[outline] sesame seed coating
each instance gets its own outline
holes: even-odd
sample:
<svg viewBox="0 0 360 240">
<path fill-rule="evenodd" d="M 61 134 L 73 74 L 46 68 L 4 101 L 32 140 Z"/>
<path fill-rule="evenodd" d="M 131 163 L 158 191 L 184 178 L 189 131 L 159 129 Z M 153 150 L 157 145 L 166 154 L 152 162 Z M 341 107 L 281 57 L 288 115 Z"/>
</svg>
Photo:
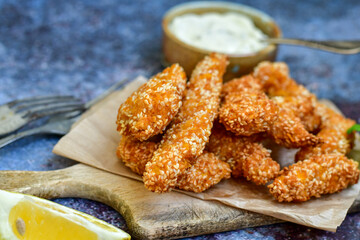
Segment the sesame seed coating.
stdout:
<svg viewBox="0 0 360 240">
<path fill-rule="evenodd" d="M 253 182 L 258 185 L 262 185 L 275 178 L 280 170 L 280 167 L 278 163 L 271 159 L 269 151 L 262 146 L 259 142 L 261 138 L 259 135 L 253 135 L 249 137 L 236 136 L 236 135 L 228 131 L 219 123 L 215 122 L 212 131 L 209 142 L 207 145 L 207 151 L 212 152 L 223 161 L 228 162 L 232 170 L 232 176 L 236 178 L 240 177 L 244 177 L 248 180 Z"/>
<path fill-rule="evenodd" d="M 231 174 L 231 170 L 229 164 L 218 159 L 213 153 L 209 153 L 204 150 L 203 154 L 198 157 L 195 164 L 191 167 L 187 169 L 185 173 L 179 177 L 178 182 L 178 188 L 188 191 L 197 192 L 202 192 L 221 181 L 222 179 L 226 179 L 230 178 Z"/>
<path fill-rule="evenodd" d="M 317 106 L 317 111 L 322 117 L 321 125 L 320 126 L 320 130 L 317 136 L 322 139 L 322 142 L 314 146 L 310 146 L 300 149 L 297 153 L 295 157 L 297 161 L 307 159 L 314 155 L 317 155 L 333 153 L 347 154 L 351 150 L 354 138 L 353 134 L 348 135 L 347 130 L 356 122 L 342 116 L 323 104 L 318 103 Z"/>
<path fill-rule="evenodd" d="M 120 158 L 124 163 L 128 167 L 134 172 L 140 175 L 142 175 L 145 170 L 146 163 L 150 161 L 153 154 L 157 148 L 160 142 L 150 141 L 140 141 L 130 136 L 122 136 L 116 152 L 118 158 Z"/>
<path fill-rule="evenodd" d="M 202 153 L 209 138 L 214 118 L 217 113 L 220 100 L 220 94 L 222 83 L 222 77 L 225 71 L 227 63 L 227 59 L 225 55 L 217 54 L 211 54 L 198 63 L 192 75 L 186 91 L 184 102 L 173 122 L 171 127 L 167 130 L 158 148 L 155 152 L 150 162 L 147 163 L 145 172 L 143 176 L 145 187 L 154 192 L 165 192 L 170 190 L 176 186 L 177 178 L 188 168 L 193 164 L 196 158 Z"/>
<path fill-rule="evenodd" d="M 264 92 L 256 91 L 252 92 L 248 91 L 240 91 L 238 92 L 232 92 L 226 95 L 224 102 L 219 111 L 219 121 L 225 126 L 227 130 L 231 131 L 237 135 L 244 136 L 248 136 L 262 132 L 269 131 L 272 124 L 277 118 L 278 108 L 276 104 L 266 96 Z"/>
<path fill-rule="evenodd" d="M 255 68 L 253 74 L 255 78 L 259 79 L 265 90 L 270 96 L 283 96 L 296 95 L 291 92 L 293 91 L 297 93 L 301 93 L 298 84 L 294 80 L 289 77 L 289 69 L 286 63 L 281 62 L 277 62 L 273 63 L 271 62 L 265 61 L 258 64 Z"/>
<path fill-rule="evenodd" d="M 218 159 L 213 153 L 203 152 L 197 159 L 195 164 L 190 167 L 180 176 L 176 185 L 178 188 L 195 192 L 202 192 L 221 181 L 221 180 L 230 178 L 231 171 L 228 164 Z M 158 141 L 144 141 L 142 142 L 132 137 L 123 136 L 119 144 L 117 151 L 117 155 L 125 164 L 128 167 L 133 171 L 140 175 L 143 175 L 146 163 L 150 161 L 160 142 Z"/>
<path fill-rule="evenodd" d="M 261 62 L 255 69 L 253 75 L 260 80 L 266 93 L 271 97 L 279 96 L 283 97 L 283 101 L 291 104 L 286 105 L 292 108 L 300 119 L 302 123 L 307 131 L 312 132 L 316 130 L 319 126 L 320 122 L 320 116 L 315 110 L 316 96 L 310 93 L 304 86 L 297 84 L 295 80 L 290 77 L 288 67 L 285 63 L 281 62 L 272 63 L 270 62 Z"/>
<path fill-rule="evenodd" d="M 154 192 L 165 192 L 175 188 L 196 192 L 202 192 L 231 175 L 235 178 L 242 177 L 258 185 L 264 185 L 274 179 L 273 183 L 268 186 L 270 193 L 280 202 L 305 201 L 323 194 L 338 192 L 359 180 L 358 163 L 344 156 L 352 148 L 353 140 L 346 132 L 355 122 L 336 113 L 324 105 L 318 103 L 315 95 L 311 94 L 306 88 L 298 84 L 291 78 L 286 64 L 265 62 L 259 64 L 252 74 L 231 81 L 222 86 L 222 78 L 227 65 L 227 57 L 221 54 L 211 54 L 198 63 L 188 83 L 181 67 L 175 64 L 156 75 L 134 93 L 120 106 L 117 120 L 118 130 L 122 135 L 116 154 L 130 169 L 143 177 L 145 187 Z M 296 155 L 296 160 L 303 160 L 281 170 L 278 163 L 271 158 L 270 153 L 260 142 L 265 135 L 259 133 L 265 133 L 274 139 L 276 143 L 289 148 L 302 148 Z M 218 120 L 214 121 L 217 116 L 221 98 L 223 102 L 219 112 Z M 164 136 L 159 135 L 166 129 Z M 153 138 L 158 135 L 162 140 Z M 318 132 L 316 136 L 309 132 Z"/>
<path fill-rule="evenodd" d="M 253 134 L 266 131 L 271 135 L 277 143 L 289 148 L 296 148 L 309 145 L 313 145 L 321 141 L 317 137 L 309 133 L 306 127 L 303 123 L 302 118 L 306 119 L 306 123 L 312 128 L 317 128 L 319 123 L 311 121 L 318 117 L 308 117 L 314 112 L 313 103 L 317 99 L 310 92 L 290 78 L 287 65 L 283 63 L 278 63 L 262 62 L 256 68 L 252 76 L 248 76 L 230 81 L 229 85 L 225 84 L 225 90 L 223 90 L 225 100 L 219 112 L 219 118 L 226 128 L 238 135 L 249 136 Z M 272 97 L 276 104 L 263 92 L 264 90 Z"/>
<path fill-rule="evenodd" d="M 162 72 L 152 77 L 148 82 L 144 84 L 135 92 L 119 107 L 117 119 L 117 130 L 123 135 L 130 135 L 142 141 L 147 139 L 162 132 L 178 112 L 186 85 L 186 76 L 182 67 L 177 64 L 173 64 L 172 66 L 167 68 Z"/>
<path fill-rule="evenodd" d="M 253 145 L 252 152 L 249 152 L 249 156 L 242 161 L 242 169 L 243 177 L 257 185 L 264 185 L 268 182 L 275 178 L 278 174 L 280 170 L 280 165 L 275 161 L 271 158 L 269 150 L 265 148 L 259 143 Z M 236 177 L 238 176 L 233 176 Z"/>
<path fill-rule="evenodd" d="M 219 92 L 221 92 L 222 86 L 222 77 L 225 72 L 228 63 L 225 55 L 217 54 L 213 54 L 208 57 L 205 57 L 205 59 L 197 64 L 187 85 L 185 96 L 183 100 L 183 105 L 180 109 L 178 113 L 172 123 L 175 124 L 182 122 L 191 117 L 197 112 L 205 110 L 211 113 L 217 112 L 219 105 Z"/>
<path fill-rule="evenodd" d="M 283 97 L 276 97 L 272 99 L 277 103 L 280 108 L 277 119 L 270 127 L 269 133 L 273 138 L 277 144 L 279 144 L 288 148 L 297 148 L 312 145 L 318 144 L 321 140 L 321 139 L 310 133 L 306 130 L 300 119 L 292 108 L 288 102 L 285 102 Z"/>
<path fill-rule="evenodd" d="M 309 200 L 312 197 L 320 197 L 320 195 L 325 194 L 334 193 L 346 188 L 350 185 L 358 182 L 360 172 L 358 168 L 358 163 L 340 154 L 325 154 L 323 155 L 314 156 L 307 160 L 296 163 L 283 169 L 280 174 L 268 187 L 271 194 L 280 202 L 300 202 Z"/>
<path fill-rule="evenodd" d="M 319 128 L 321 121 L 321 117 L 316 110 L 315 107 L 317 103 L 317 100 L 315 96 L 311 94 L 311 95 L 306 96 L 299 94 L 300 95 L 289 96 L 285 96 L 283 97 L 283 101 L 287 103 L 287 107 L 292 109 L 296 114 L 296 116 L 300 118 L 301 122 L 306 130 L 311 133 L 316 132 Z"/>
<path fill-rule="evenodd" d="M 222 90 L 221 96 L 223 97 L 230 93 L 235 92 L 242 92 L 246 91 L 253 92 L 262 91 L 263 87 L 259 79 L 255 78 L 253 75 L 249 74 L 242 77 L 233 79 L 229 81 L 223 85 Z"/>
</svg>

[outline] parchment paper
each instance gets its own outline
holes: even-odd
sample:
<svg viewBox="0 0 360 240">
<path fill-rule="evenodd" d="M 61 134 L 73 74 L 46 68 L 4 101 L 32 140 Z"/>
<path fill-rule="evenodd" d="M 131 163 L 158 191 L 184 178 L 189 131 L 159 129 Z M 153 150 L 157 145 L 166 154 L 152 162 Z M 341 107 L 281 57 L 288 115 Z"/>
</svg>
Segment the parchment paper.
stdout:
<svg viewBox="0 0 360 240">
<path fill-rule="evenodd" d="M 349 208 L 359 193 L 360 187 L 359 183 L 339 193 L 328 195 L 302 203 L 278 203 L 268 192 L 265 186 L 257 186 L 242 179 L 238 180 L 230 179 L 222 182 L 208 190 L 202 193 L 194 193 L 177 190 L 175 190 L 202 200 L 215 200 L 230 206 L 268 215 L 284 220 L 320 229 L 331 231 L 335 231 L 344 219 Z M 86 113 L 81 120 L 74 125 L 71 131 L 60 140 L 53 149 L 54 153 L 77 161 L 106 171 L 130 178 L 135 180 L 142 181 L 141 177 L 130 170 L 120 161 L 117 158 L 115 153 L 120 137 L 117 131 L 115 122 L 119 105 L 147 79 L 139 76 L 122 90 L 114 93 L 95 106 Z M 291 163 L 295 152 L 294 150 L 287 150 L 283 148 L 275 147 L 271 156 L 278 158 L 283 165 Z"/>
</svg>

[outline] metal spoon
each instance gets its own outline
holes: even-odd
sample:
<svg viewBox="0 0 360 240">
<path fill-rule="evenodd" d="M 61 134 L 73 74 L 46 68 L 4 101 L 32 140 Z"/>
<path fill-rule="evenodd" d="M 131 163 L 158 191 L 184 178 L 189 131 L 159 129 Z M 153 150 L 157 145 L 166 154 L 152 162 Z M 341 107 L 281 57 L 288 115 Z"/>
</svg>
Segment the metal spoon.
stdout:
<svg viewBox="0 0 360 240">
<path fill-rule="evenodd" d="M 324 41 L 310 40 L 298 39 L 278 38 L 270 38 L 266 39 L 261 40 L 271 44 L 278 44 L 295 45 L 299 45 L 307 47 L 314 48 L 318 49 L 335 53 L 344 54 L 355 54 L 360 53 L 360 40 L 346 41 Z"/>
</svg>

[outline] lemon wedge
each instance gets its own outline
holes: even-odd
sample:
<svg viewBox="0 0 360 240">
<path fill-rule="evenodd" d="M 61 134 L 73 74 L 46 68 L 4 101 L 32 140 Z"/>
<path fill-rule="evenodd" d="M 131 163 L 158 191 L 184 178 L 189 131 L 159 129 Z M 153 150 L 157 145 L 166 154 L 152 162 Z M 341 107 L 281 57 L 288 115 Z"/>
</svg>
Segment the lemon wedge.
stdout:
<svg viewBox="0 0 360 240">
<path fill-rule="evenodd" d="M 69 240 L 73 239 L 80 240 L 102 240 L 109 239 L 113 240 L 124 239 L 130 239 L 130 235 L 123 231 L 105 222 L 94 217 L 72 209 L 50 201 L 32 196 L 18 193 L 12 193 L 4 190 L 0 190 L 0 240 L 14 240 L 18 239 L 25 240 L 39 240 L 43 239 L 50 240 L 65 239 Z"/>
</svg>

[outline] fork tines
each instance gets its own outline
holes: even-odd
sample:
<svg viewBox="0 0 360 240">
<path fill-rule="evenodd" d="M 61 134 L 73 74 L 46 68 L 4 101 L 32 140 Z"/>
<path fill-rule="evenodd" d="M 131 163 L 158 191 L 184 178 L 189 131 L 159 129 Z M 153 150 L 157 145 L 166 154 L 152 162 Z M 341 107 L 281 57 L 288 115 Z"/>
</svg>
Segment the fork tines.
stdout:
<svg viewBox="0 0 360 240">
<path fill-rule="evenodd" d="M 75 97 L 71 96 L 35 96 L 37 97 L 33 97 L 15 100 L 8 103 L 6 104 L 11 108 L 19 110 L 36 105 L 41 105 L 56 102 L 70 101 L 74 101 L 74 100 L 78 101 Z"/>
<path fill-rule="evenodd" d="M 83 110 L 84 106 L 81 101 L 71 96 L 43 96 L 39 97 L 35 97 L 18 100 L 16 100 L 0 106 L 0 135 L 8 134 L 16 130 L 25 125 L 31 121 L 47 116 L 77 110 Z"/>
</svg>

